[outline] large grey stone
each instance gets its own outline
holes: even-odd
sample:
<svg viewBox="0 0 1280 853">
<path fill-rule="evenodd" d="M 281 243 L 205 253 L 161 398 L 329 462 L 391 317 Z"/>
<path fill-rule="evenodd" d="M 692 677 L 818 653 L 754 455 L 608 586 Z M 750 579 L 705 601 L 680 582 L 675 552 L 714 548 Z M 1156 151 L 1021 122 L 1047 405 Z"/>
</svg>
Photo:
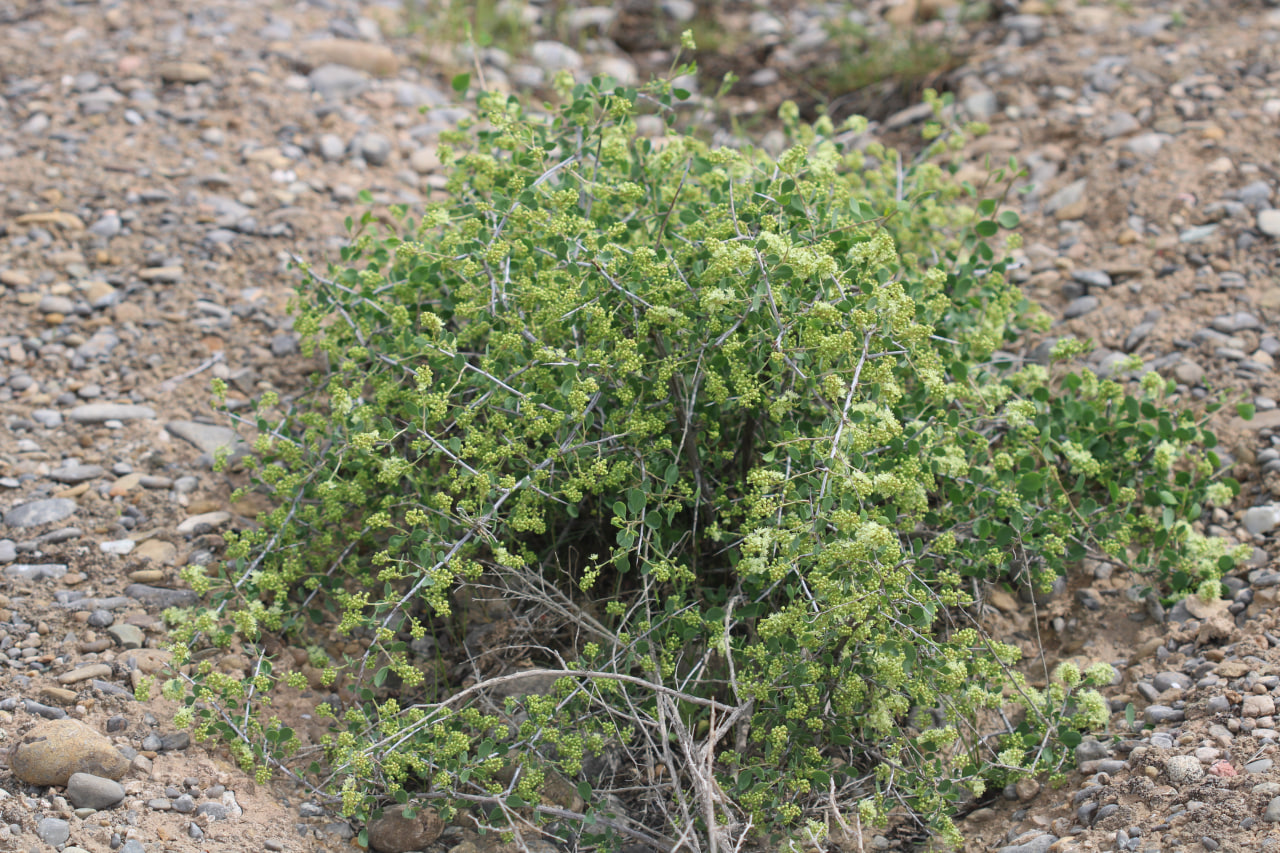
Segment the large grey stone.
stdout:
<svg viewBox="0 0 1280 853">
<path fill-rule="evenodd" d="M 1154 676 L 1152 683 L 1159 694 L 1171 689 L 1185 689 L 1191 686 L 1193 680 L 1182 673 L 1174 672 L 1161 672 Z"/>
<path fill-rule="evenodd" d="M 583 65 L 583 58 L 579 53 L 566 45 L 557 41 L 542 40 L 534 43 L 530 55 L 532 61 L 548 72 L 554 72 L 564 69 L 571 71 L 579 70 Z"/>
<path fill-rule="evenodd" d="M 1077 298 L 1073 300 L 1064 308 L 1063 317 L 1068 320 L 1077 318 L 1089 313 L 1096 309 L 1100 303 L 1098 297 L 1090 295 L 1085 295 Z"/>
<path fill-rule="evenodd" d="M 316 68 L 309 74 L 308 79 L 313 89 L 325 98 L 331 100 L 341 100 L 350 98 L 363 92 L 369 85 L 368 75 L 356 69 L 334 63 L 329 63 Z"/>
<path fill-rule="evenodd" d="M 193 421 L 172 421 L 165 426 L 169 433 L 186 441 L 212 456 L 224 448 L 233 452 L 245 446 L 244 442 L 234 430 L 228 427 L 206 424 Z"/>
<path fill-rule="evenodd" d="M 15 506 L 4 513 L 4 524 L 11 527 L 33 527 L 61 521 L 73 514 L 77 507 L 76 501 L 66 498 L 49 498 Z"/>
<path fill-rule="evenodd" d="M 138 626 L 127 623 L 113 623 L 105 630 L 121 647 L 127 649 L 140 649 L 145 641 L 145 634 Z"/>
<path fill-rule="evenodd" d="M 114 780 L 86 773 L 75 773 L 68 779 L 66 797 L 76 808 L 91 808 L 97 810 L 108 809 L 120 803 L 125 795 L 124 787 Z"/>
<path fill-rule="evenodd" d="M 63 845 L 69 840 L 70 828 L 68 821 L 57 818 L 47 817 L 37 822 L 36 833 L 45 843 L 55 847 Z"/>
<path fill-rule="evenodd" d="M 1150 725 L 1159 725 L 1165 723 L 1182 722 L 1185 718 L 1185 712 L 1165 705 L 1155 704 L 1148 706 L 1144 712 L 1144 721 Z"/>
<path fill-rule="evenodd" d="M 377 166 L 385 165 L 389 159 L 393 149 L 391 141 L 383 134 L 371 132 L 363 134 L 358 138 L 356 147 L 359 154 L 364 160 L 370 164 Z"/>
<path fill-rule="evenodd" d="M 53 470 L 48 475 L 49 479 L 66 484 L 75 484 L 103 476 L 105 471 L 100 465 L 72 465 Z"/>
</svg>

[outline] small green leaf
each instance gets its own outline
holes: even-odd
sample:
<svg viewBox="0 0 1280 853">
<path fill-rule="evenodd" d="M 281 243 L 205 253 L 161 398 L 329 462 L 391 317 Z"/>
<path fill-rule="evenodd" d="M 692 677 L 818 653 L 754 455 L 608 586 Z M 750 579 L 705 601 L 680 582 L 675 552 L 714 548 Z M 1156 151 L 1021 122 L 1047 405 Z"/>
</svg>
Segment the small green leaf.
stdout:
<svg viewBox="0 0 1280 853">
<path fill-rule="evenodd" d="M 678 481 L 680 473 L 679 464 L 673 463 L 667 467 L 664 473 L 664 480 L 669 485 L 673 485 Z"/>
<path fill-rule="evenodd" d="M 470 73 L 461 73 L 453 77 L 451 84 L 453 90 L 460 96 L 464 95 L 469 87 L 470 83 Z"/>
<path fill-rule="evenodd" d="M 637 515 L 645 508 L 647 502 L 644 492 L 636 488 L 628 489 L 627 496 L 627 506 L 631 513 Z"/>
<path fill-rule="evenodd" d="M 1011 210 L 1006 210 L 1001 212 L 997 218 L 999 225 L 1006 229 L 1012 229 L 1017 227 L 1020 223 L 1020 218 L 1018 214 Z"/>
<path fill-rule="evenodd" d="M 1242 403 L 1236 405 L 1236 410 L 1239 416 L 1245 420 L 1251 420 L 1254 416 L 1256 409 L 1255 405 L 1250 403 Z"/>
<path fill-rule="evenodd" d="M 984 220 L 977 223 L 975 227 L 975 232 L 981 237 L 985 238 L 994 236 L 998 233 L 999 227 L 995 221 L 989 220 Z"/>
</svg>

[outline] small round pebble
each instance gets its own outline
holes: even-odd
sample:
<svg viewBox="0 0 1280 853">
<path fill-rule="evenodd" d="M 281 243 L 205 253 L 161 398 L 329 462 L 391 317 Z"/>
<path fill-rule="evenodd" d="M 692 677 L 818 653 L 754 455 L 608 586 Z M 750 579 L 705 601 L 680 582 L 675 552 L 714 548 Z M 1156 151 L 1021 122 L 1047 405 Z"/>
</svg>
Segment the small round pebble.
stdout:
<svg viewBox="0 0 1280 853">
<path fill-rule="evenodd" d="M 1179 755 L 1167 759 L 1165 763 L 1165 770 L 1171 782 L 1176 785 L 1200 780 L 1204 775 L 1205 771 L 1199 760 L 1193 755 Z"/>
</svg>

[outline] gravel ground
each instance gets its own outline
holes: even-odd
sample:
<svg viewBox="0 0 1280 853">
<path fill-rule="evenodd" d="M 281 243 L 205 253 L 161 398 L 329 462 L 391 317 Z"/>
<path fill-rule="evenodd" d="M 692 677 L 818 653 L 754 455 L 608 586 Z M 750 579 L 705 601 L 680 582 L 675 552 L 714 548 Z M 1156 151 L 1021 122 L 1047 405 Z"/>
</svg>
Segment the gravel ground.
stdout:
<svg viewBox="0 0 1280 853">
<path fill-rule="evenodd" d="M 289 328 L 290 257 L 333 258 L 360 189 L 380 203 L 420 204 L 441 187 L 433 139 L 463 112 L 448 103 L 450 74 L 477 62 L 491 87 L 540 88 L 556 68 L 637 79 L 671 60 L 653 47 L 640 4 L 572 9 L 517 55 L 444 49 L 407 30 L 403 7 L 339 1 L 295 3 L 0 2 L 0 664 L 0 746 L 15 746 L 0 771 L 0 850 L 312 851 L 350 847 L 354 828 L 284 782 L 258 787 L 215 751 L 172 729 L 170 702 L 134 700 L 133 688 L 165 665 L 159 611 L 189 599 L 176 568 L 219 559 L 223 531 L 248 525 L 262 506 L 228 500 L 241 475 L 212 473 L 211 453 L 243 438 L 210 412 L 208 378 L 226 378 L 234 406 L 272 389 L 289 399 L 309 369 Z M 1064 789 L 1024 781 L 963 820 L 969 850 L 1280 850 L 1280 767 L 1275 766 L 1280 660 L 1276 529 L 1280 529 L 1280 333 L 1275 241 L 1280 236 L 1275 141 L 1280 120 L 1280 12 L 1247 2 L 1013 3 L 995 22 L 948 24 L 954 2 L 903 3 L 723 5 L 724 26 L 738 35 L 731 57 L 742 74 L 729 106 L 740 117 L 770 109 L 833 48 L 826 24 L 838 18 L 915 20 L 922 35 L 962 34 L 968 61 L 945 78 L 963 110 L 993 126 L 971 149 L 971 168 L 1013 155 L 1029 167 L 1032 191 L 1019 197 L 1027 238 L 1019 274 L 1027 291 L 1062 319 L 1050 334 L 1093 337 L 1092 365 L 1104 373 L 1126 352 L 1173 379 L 1188 405 L 1225 388 L 1260 410 L 1251 423 L 1221 417 L 1218 434 L 1245 489 L 1234 511 L 1215 510 L 1205 528 L 1255 546 L 1254 564 L 1230 579 L 1235 601 L 1162 610 L 1141 598 L 1141 580 L 1105 563 L 1089 564 L 1052 603 L 1038 608 L 993 589 L 987 601 L 991 629 L 1039 657 L 1028 637 L 1045 636 L 1047 661 L 1112 662 L 1113 731 L 1078 747 L 1079 768 Z M 397 839 L 375 831 L 376 847 L 473 853 L 501 847 L 464 826 L 419 821 Z M 874 130 L 890 142 L 909 142 L 924 114 L 912 106 L 883 117 Z M 307 709 L 324 696 L 306 692 L 282 696 L 281 708 L 309 740 Z M 677 31 L 698 11 L 688 0 L 665 0 L 660 23 Z M 868 832 L 849 849 L 908 849 L 904 834 Z M 231 653 L 218 664 L 232 672 L 245 661 Z M 1132 702 L 1139 718 L 1132 731 L 1122 711 Z"/>
</svg>

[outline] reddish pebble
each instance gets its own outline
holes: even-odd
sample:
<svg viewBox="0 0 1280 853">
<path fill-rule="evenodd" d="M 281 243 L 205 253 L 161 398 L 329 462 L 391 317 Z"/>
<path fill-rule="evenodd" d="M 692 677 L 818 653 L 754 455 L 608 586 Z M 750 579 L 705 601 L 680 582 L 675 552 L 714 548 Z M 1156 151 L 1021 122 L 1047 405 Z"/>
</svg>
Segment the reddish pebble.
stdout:
<svg viewBox="0 0 1280 853">
<path fill-rule="evenodd" d="M 1209 768 L 1209 773 L 1221 777 L 1232 777 L 1238 775 L 1238 772 L 1230 762 L 1226 761 L 1218 761 Z"/>
</svg>

